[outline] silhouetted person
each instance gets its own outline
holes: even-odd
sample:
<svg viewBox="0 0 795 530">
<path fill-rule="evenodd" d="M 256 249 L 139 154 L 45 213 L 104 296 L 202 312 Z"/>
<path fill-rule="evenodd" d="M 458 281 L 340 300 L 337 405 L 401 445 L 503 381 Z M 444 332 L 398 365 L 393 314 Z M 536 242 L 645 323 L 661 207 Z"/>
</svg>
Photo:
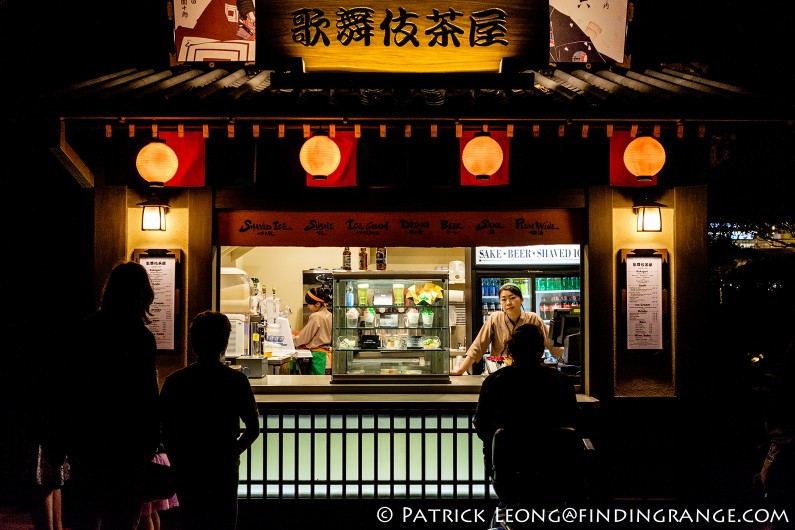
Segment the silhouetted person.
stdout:
<svg viewBox="0 0 795 530">
<path fill-rule="evenodd" d="M 69 464 L 66 458 L 60 421 L 64 411 L 60 405 L 64 389 L 61 383 L 63 366 L 54 359 L 48 359 L 47 365 L 40 368 L 44 375 L 37 385 L 31 401 L 34 408 L 31 417 L 35 446 L 35 451 L 32 483 L 31 516 L 34 530 L 63 530 L 62 489 L 69 476 Z"/>
<path fill-rule="evenodd" d="M 508 460 L 516 462 L 517 468 L 530 461 L 536 468 L 548 464 L 554 467 L 562 463 L 568 464 L 577 459 L 578 454 L 566 454 L 576 447 L 568 443 L 576 439 L 573 430 L 576 424 L 577 408 L 576 394 L 572 383 L 562 374 L 542 364 L 544 353 L 544 335 L 537 325 L 526 324 L 516 327 L 507 343 L 508 364 L 491 374 L 483 381 L 473 421 L 478 437 L 483 441 L 486 465 L 490 466 L 491 444 L 495 433 L 499 428 L 506 429 L 509 449 Z M 553 490 L 564 482 L 566 471 L 562 466 L 539 473 L 546 478 L 560 476 L 550 486 Z M 567 492 L 555 491 L 541 491 L 553 499 Z M 560 436 L 563 428 L 569 428 L 569 436 Z M 567 444 L 567 447 L 555 446 L 558 442 Z M 527 487 L 536 486 L 532 484 L 522 484 Z"/>
<path fill-rule="evenodd" d="M 158 388 L 155 360 L 156 342 L 153 333 L 145 326 L 150 322 L 149 313 L 154 294 L 146 269 L 136 262 L 125 262 L 115 265 L 104 286 L 99 310 L 90 316 L 78 327 L 74 341 L 68 350 L 79 356 L 72 360 L 68 425 L 70 433 L 66 450 L 71 464 L 71 481 L 74 498 L 65 500 L 66 513 L 72 513 L 72 530 L 94 530 L 99 529 L 136 530 L 142 502 L 138 487 L 143 467 L 154 455 L 159 443 L 159 427 L 157 410 Z"/>
<path fill-rule="evenodd" d="M 777 364 L 775 374 L 769 391 L 765 422 L 769 442 L 768 451 L 760 472 L 757 476 L 758 484 L 766 499 L 772 503 L 795 508 L 795 337 L 794 335 Z"/>
<path fill-rule="evenodd" d="M 197 358 L 196 362 L 170 375 L 164 383 L 161 394 L 162 429 L 165 448 L 177 477 L 177 489 L 184 530 L 231 530 L 236 527 L 237 511 L 237 492 L 239 473 L 240 455 L 249 448 L 259 435 L 258 410 L 251 387 L 245 375 L 225 365 L 223 360 L 232 327 L 225 314 L 206 310 L 194 318 L 189 329 L 190 345 Z M 244 432 L 240 435 L 240 419 L 245 424 Z"/>
</svg>

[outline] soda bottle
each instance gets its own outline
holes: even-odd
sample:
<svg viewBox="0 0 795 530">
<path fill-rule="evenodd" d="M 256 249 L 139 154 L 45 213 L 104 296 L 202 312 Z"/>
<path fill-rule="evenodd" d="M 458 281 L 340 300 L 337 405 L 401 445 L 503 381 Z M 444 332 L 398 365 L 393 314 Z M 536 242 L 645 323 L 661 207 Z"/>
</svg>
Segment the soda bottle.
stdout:
<svg viewBox="0 0 795 530">
<path fill-rule="evenodd" d="M 540 305 L 540 317 L 545 320 L 549 320 L 549 309 L 548 298 L 542 295 Z"/>
<path fill-rule="evenodd" d="M 575 295 L 570 298 L 572 298 L 571 307 L 573 309 L 579 309 L 580 307 L 580 299 L 579 295 Z"/>
<path fill-rule="evenodd" d="M 368 267 L 368 253 L 366 247 L 361 247 L 359 254 L 359 270 L 366 271 Z"/>
</svg>

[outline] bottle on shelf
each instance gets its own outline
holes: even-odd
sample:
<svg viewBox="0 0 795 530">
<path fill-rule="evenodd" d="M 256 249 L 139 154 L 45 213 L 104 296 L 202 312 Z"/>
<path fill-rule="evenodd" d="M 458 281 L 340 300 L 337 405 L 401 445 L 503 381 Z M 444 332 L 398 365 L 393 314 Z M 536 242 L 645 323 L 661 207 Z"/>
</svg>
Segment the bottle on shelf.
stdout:
<svg viewBox="0 0 795 530">
<path fill-rule="evenodd" d="M 578 295 L 574 295 L 570 298 L 572 298 L 571 305 L 572 310 L 579 309 L 580 309 L 580 296 Z"/>
<path fill-rule="evenodd" d="M 539 309 L 540 311 L 540 317 L 544 320 L 549 320 L 549 304 L 547 296 L 542 296 Z"/>
<path fill-rule="evenodd" d="M 352 282 L 348 282 L 347 287 L 346 285 L 345 304 L 346 306 L 351 307 L 355 305 L 355 297 Z"/>
<path fill-rule="evenodd" d="M 368 253 L 367 248 L 361 246 L 359 254 L 359 270 L 364 271 L 368 270 Z"/>
<path fill-rule="evenodd" d="M 344 249 L 343 254 L 342 269 L 348 271 L 352 270 L 351 257 L 351 253 L 350 249 L 347 245 Z"/>
<path fill-rule="evenodd" d="M 377 247 L 376 252 L 376 266 L 377 270 L 387 270 L 387 251 L 385 247 Z"/>
<path fill-rule="evenodd" d="M 571 297 L 567 295 L 563 295 L 562 297 L 561 295 L 561 305 L 563 309 L 570 309 L 571 307 L 571 303 L 570 301 Z"/>
</svg>

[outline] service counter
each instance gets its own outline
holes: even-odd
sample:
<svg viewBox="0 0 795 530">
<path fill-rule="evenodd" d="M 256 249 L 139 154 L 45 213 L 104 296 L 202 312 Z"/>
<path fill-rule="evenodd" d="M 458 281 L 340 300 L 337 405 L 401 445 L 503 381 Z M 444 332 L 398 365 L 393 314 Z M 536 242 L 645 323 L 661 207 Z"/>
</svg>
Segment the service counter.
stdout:
<svg viewBox="0 0 795 530">
<path fill-rule="evenodd" d="M 434 498 L 485 499 L 493 496 L 483 468 L 482 443 L 474 431 L 472 421 L 483 376 L 452 376 L 448 384 L 374 384 L 370 383 L 332 384 L 330 375 L 269 375 L 264 378 L 250 378 L 261 415 L 261 435 L 242 460 L 239 493 L 241 499 L 270 498 L 348 498 L 367 499 Z M 599 400 L 579 393 L 578 402 L 584 416 L 592 417 L 599 406 Z"/>
</svg>

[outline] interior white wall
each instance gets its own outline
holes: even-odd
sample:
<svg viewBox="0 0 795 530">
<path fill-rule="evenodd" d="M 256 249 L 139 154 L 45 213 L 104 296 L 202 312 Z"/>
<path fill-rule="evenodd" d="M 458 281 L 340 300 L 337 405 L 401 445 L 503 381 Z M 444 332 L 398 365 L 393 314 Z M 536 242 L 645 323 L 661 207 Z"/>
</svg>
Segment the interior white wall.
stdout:
<svg viewBox="0 0 795 530">
<path fill-rule="evenodd" d="M 253 278 L 258 278 L 268 290 L 275 288 L 283 309 L 288 305 L 293 312 L 288 318 L 293 329 L 298 330 L 302 328 L 302 308 L 304 296 L 302 270 L 318 268 L 341 269 L 343 247 L 223 247 L 221 253 L 221 267 L 237 267 L 247 272 Z M 466 248 L 433 248 L 387 247 L 388 263 L 387 270 L 396 271 L 434 270 L 438 267 L 447 267 L 452 260 L 465 261 Z M 465 331 L 455 330 L 450 342 L 455 345 L 465 342 Z M 353 269 L 357 271 L 359 247 L 351 248 Z M 375 270 L 374 256 L 375 248 L 368 248 L 370 260 L 368 270 Z"/>
</svg>

